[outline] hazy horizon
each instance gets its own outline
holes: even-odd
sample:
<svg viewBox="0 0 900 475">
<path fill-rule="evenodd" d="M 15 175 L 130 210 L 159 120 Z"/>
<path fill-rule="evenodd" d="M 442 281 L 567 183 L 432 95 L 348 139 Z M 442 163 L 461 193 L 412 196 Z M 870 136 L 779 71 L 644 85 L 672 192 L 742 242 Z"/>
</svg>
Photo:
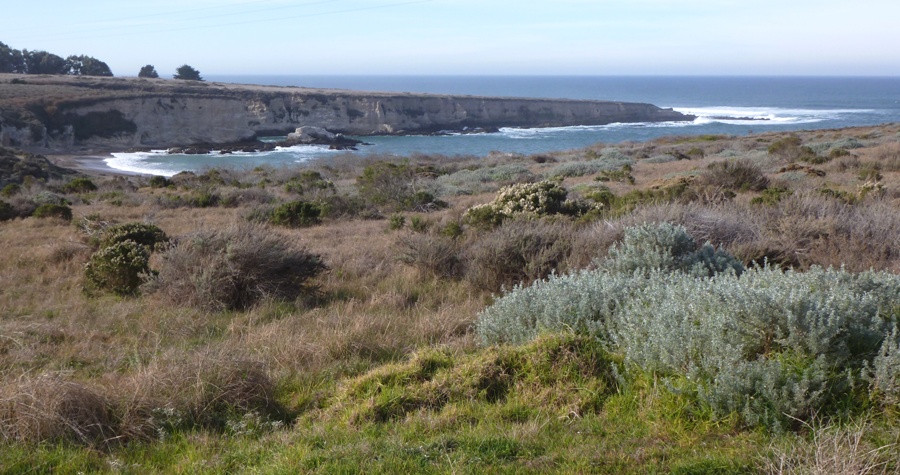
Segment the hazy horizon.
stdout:
<svg viewBox="0 0 900 475">
<path fill-rule="evenodd" d="M 894 24 L 900 13 L 900 3 L 885 0 L 777 2 L 773 0 L 752 2 L 697 0 L 557 0 L 553 2 L 530 2 L 455 0 L 318 0 L 314 1 L 264 0 L 217 2 L 210 0 L 159 0 L 135 4 L 98 0 L 85 4 L 54 0 L 20 4 L 3 12 L 5 26 L 0 41 L 16 49 L 43 50 L 62 56 L 85 54 L 106 61 L 117 76 L 134 76 L 144 64 L 153 64 L 162 77 L 170 77 L 178 65 L 190 64 L 205 75 L 295 75 L 328 76 L 352 75 L 489 76 L 859 76 L 885 77 L 900 76 L 900 31 Z"/>
</svg>

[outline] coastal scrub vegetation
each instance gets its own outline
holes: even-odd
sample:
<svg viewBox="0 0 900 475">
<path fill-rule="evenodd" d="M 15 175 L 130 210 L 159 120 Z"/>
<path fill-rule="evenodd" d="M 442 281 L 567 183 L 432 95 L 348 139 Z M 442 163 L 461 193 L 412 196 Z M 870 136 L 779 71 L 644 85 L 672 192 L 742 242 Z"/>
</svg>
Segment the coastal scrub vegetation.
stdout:
<svg viewBox="0 0 900 475">
<path fill-rule="evenodd" d="M 0 148 L 0 242 L 0 472 L 119 473 L 351 472 L 410 473 L 898 473 L 900 460 L 900 126 L 742 136 L 673 137 L 530 156 L 494 153 L 484 157 L 338 155 L 289 168 L 213 169 L 168 177 L 80 175 L 23 152 Z"/>
</svg>

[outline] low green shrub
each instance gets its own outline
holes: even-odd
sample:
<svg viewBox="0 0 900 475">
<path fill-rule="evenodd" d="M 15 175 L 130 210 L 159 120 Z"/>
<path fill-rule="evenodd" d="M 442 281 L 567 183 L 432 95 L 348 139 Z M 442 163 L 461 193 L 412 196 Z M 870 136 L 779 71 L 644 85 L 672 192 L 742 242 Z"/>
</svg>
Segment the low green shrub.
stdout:
<svg viewBox="0 0 900 475">
<path fill-rule="evenodd" d="M 65 205 L 67 206 L 73 204 L 67 199 L 61 195 L 47 191 L 41 191 L 34 195 L 30 200 L 39 205 L 44 204 Z"/>
<path fill-rule="evenodd" d="M 629 165 L 623 165 L 619 170 L 607 170 L 601 171 L 595 179 L 597 181 L 604 182 L 608 182 L 612 181 L 617 182 L 626 182 L 629 184 L 634 185 L 636 180 L 632 174 L 633 168 Z"/>
<path fill-rule="evenodd" d="M 18 216 L 17 215 L 16 211 L 13 206 L 5 201 L 0 200 L 0 221 L 5 221 L 13 219 Z"/>
<path fill-rule="evenodd" d="M 410 229 L 414 232 L 419 233 L 423 233 L 427 231 L 431 224 L 425 219 L 419 216 L 413 216 L 410 221 Z"/>
<path fill-rule="evenodd" d="M 102 248 L 92 255 L 84 270 L 84 274 L 89 284 L 97 288 L 113 292 L 120 295 L 131 295 L 137 292 L 140 286 L 150 273 L 149 260 L 150 253 L 147 247 L 132 240 L 123 240 Z"/>
<path fill-rule="evenodd" d="M 149 186 L 152 188 L 164 188 L 168 187 L 173 184 L 167 177 L 163 176 L 152 176 L 149 180 Z"/>
<path fill-rule="evenodd" d="M 21 192 L 21 185 L 15 183 L 11 183 L 4 186 L 0 191 L 0 195 L 8 198 L 13 196 Z"/>
<path fill-rule="evenodd" d="M 98 188 L 91 180 L 85 177 L 77 177 L 65 184 L 62 188 L 67 193 L 85 193 L 98 190 Z"/>
<path fill-rule="evenodd" d="M 32 214 L 33 217 L 38 218 L 56 218 L 68 221 L 71 221 L 73 217 L 72 209 L 67 205 L 59 204 L 49 204 L 45 203 L 38 206 Z"/>
<path fill-rule="evenodd" d="M 271 223 L 280 226 L 295 228 L 312 226 L 321 223 L 321 218 L 323 214 L 323 210 L 318 204 L 299 200 L 281 204 L 273 209 L 269 219 Z"/>
<path fill-rule="evenodd" d="M 768 188 L 762 191 L 761 195 L 751 199 L 750 203 L 754 205 L 761 205 L 772 206 L 780 202 L 785 196 L 790 196 L 793 192 L 787 188 L 782 186 Z"/>
<path fill-rule="evenodd" d="M 389 225 L 388 223 L 389 230 L 399 230 L 403 228 L 406 224 L 406 220 L 404 216 L 399 213 L 394 213 L 389 218 Z"/>
<path fill-rule="evenodd" d="M 332 181 L 324 178 L 319 171 L 311 170 L 306 170 L 297 175 L 292 177 L 284 183 L 284 188 L 286 192 L 293 193 L 309 197 L 315 197 L 325 194 L 333 194 L 337 191 Z"/>
</svg>

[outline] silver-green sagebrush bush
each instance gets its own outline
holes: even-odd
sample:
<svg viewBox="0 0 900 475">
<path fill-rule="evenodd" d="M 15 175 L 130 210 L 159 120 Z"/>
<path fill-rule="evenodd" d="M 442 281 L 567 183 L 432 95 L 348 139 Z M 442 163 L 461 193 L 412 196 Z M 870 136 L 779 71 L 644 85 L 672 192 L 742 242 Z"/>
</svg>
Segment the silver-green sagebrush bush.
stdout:
<svg viewBox="0 0 900 475">
<path fill-rule="evenodd" d="M 649 223 L 625 229 L 624 240 L 610 249 L 608 258 L 604 264 L 610 271 L 629 274 L 637 272 L 646 275 L 655 270 L 684 272 L 697 277 L 706 277 L 729 270 L 739 273 L 743 272 L 744 266 L 732 256 L 722 251 L 714 249 L 710 244 L 699 245 L 686 231 L 684 227 L 663 222 L 664 223 Z"/>
<path fill-rule="evenodd" d="M 476 330 L 484 343 L 529 341 L 544 331 L 573 331 L 593 336 L 636 366 L 666 378 L 672 385 L 693 392 L 720 415 L 739 414 L 747 424 L 782 429 L 796 420 L 810 420 L 815 415 L 838 414 L 868 387 L 876 403 L 897 404 L 900 388 L 897 373 L 900 363 L 900 342 L 896 328 L 900 311 L 900 278 L 890 273 L 870 272 L 855 274 L 842 270 L 815 268 L 803 273 L 769 268 L 753 268 L 740 273 L 728 256 L 711 250 L 700 252 L 674 227 L 665 224 L 628 229 L 624 243 L 610 251 L 610 259 L 597 269 L 564 276 L 552 276 L 529 287 L 519 287 L 500 298 L 479 316 Z"/>
</svg>

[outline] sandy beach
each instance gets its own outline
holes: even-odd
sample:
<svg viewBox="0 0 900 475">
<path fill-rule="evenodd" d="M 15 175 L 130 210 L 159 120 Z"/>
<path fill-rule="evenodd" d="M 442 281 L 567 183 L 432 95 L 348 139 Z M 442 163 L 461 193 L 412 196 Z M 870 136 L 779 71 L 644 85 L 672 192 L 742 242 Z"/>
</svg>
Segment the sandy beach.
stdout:
<svg viewBox="0 0 900 475">
<path fill-rule="evenodd" d="M 108 154 L 93 152 L 84 155 L 71 153 L 65 154 L 50 154 L 45 152 L 43 155 L 54 164 L 62 167 L 72 169 L 91 176 L 142 176 L 143 174 L 113 168 L 107 165 L 105 160 L 112 156 Z"/>
</svg>

